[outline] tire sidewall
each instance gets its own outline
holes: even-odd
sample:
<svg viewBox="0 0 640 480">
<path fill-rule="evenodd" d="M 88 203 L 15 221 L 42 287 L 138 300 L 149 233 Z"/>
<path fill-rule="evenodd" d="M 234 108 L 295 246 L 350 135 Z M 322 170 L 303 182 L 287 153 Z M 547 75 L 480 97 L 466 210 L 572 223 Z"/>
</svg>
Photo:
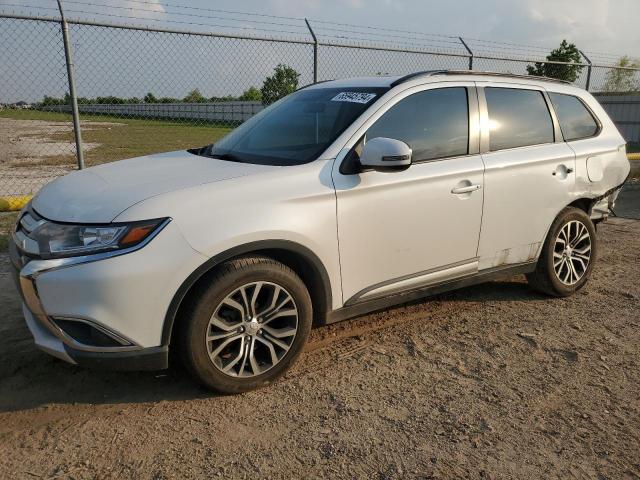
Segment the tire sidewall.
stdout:
<svg viewBox="0 0 640 480">
<path fill-rule="evenodd" d="M 267 385 L 284 373 L 300 353 L 310 332 L 312 321 L 312 308 L 309 293 L 300 279 L 290 269 L 274 262 L 264 262 L 242 268 L 225 275 L 203 291 L 194 309 L 185 332 L 185 355 L 189 367 L 203 384 L 222 393 L 239 393 Z M 298 330 L 290 349 L 279 363 L 267 371 L 257 376 L 246 378 L 232 377 L 223 373 L 215 367 L 209 356 L 205 340 L 210 319 L 217 307 L 227 295 L 243 285 L 258 281 L 267 281 L 284 287 L 292 296 L 298 310 Z"/>
<path fill-rule="evenodd" d="M 567 210 L 555 220 L 550 230 L 545 246 L 545 258 L 543 259 L 552 286 L 557 293 L 561 296 L 568 296 L 579 290 L 585 285 L 589 278 L 597 257 L 597 240 L 595 226 L 587 214 L 581 210 L 572 208 Z M 585 272 L 578 282 L 572 285 L 565 285 L 557 276 L 554 266 L 554 261 L 553 257 L 555 242 L 559 232 L 569 221 L 580 221 L 587 229 L 589 233 L 591 242 L 591 255 L 589 263 Z"/>
</svg>

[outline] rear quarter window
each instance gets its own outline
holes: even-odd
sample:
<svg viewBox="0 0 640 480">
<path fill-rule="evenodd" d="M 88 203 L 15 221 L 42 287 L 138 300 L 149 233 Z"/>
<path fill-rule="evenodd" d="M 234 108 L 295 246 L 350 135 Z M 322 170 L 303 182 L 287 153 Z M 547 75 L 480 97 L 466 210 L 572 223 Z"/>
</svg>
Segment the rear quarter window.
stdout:
<svg viewBox="0 0 640 480">
<path fill-rule="evenodd" d="M 588 108 L 584 104 L 580 99 L 572 95 L 562 94 L 549 92 L 549 96 L 557 115 L 561 130 L 563 134 L 565 141 L 571 141 L 591 137 L 597 134 L 599 130 L 599 125 Z"/>
<path fill-rule="evenodd" d="M 507 88 L 503 87 L 486 87 L 485 91 L 490 125 L 490 150 L 493 151 L 549 143 L 553 143 L 555 139 L 552 118 L 542 92 L 537 90 Z"/>
</svg>

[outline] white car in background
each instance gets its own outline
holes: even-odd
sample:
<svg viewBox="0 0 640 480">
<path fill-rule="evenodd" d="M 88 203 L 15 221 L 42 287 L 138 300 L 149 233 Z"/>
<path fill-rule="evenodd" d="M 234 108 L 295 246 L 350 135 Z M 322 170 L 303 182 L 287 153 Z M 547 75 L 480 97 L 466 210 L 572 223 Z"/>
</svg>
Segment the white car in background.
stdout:
<svg viewBox="0 0 640 480">
<path fill-rule="evenodd" d="M 268 383 L 283 373 L 299 354 L 313 324 L 329 323 L 440 292 L 488 280 L 497 274 L 524 273 L 535 290 L 554 296 L 567 296 L 584 286 L 592 270 L 597 250 L 594 223 L 605 219 L 630 168 L 625 153 L 625 142 L 598 102 L 587 92 L 564 83 L 537 78 L 482 73 L 437 71 L 398 77 L 361 78 L 331 81 L 303 88 L 267 108 L 212 146 L 115 162 L 72 173 L 45 186 L 19 216 L 10 250 L 24 304 L 24 315 L 38 347 L 69 363 L 125 369 L 166 369 L 170 351 L 179 350 L 186 365 L 205 386 L 224 392 L 242 392 Z"/>
</svg>

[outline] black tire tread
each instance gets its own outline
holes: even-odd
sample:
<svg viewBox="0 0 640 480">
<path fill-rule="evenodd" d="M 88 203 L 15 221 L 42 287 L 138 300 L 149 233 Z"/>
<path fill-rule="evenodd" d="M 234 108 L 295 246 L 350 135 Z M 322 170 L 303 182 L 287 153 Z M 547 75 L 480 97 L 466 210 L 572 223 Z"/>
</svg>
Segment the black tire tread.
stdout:
<svg viewBox="0 0 640 480">
<path fill-rule="evenodd" d="M 554 248 L 553 242 L 558 226 L 565 222 L 568 216 L 576 213 L 591 222 L 587 214 L 581 209 L 574 207 L 565 207 L 558 215 L 552 224 L 550 228 L 535 269 L 533 272 L 526 274 L 526 278 L 531 288 L 540 293 L 548 296 L 559 297 L 565 297 L 570 295 L 584 286 L 591 270 L 585 276 L 585 280 L 576 287 L 572 289 L 559 290 L 554 284 L 552 279 L 556 272 L 550 270 L 546 260 L 549 254 L 549 250 Z M 590 269 L 596 258 L 596 239 L 593 235 L 592 242 L 592 255 Z"/>
<path fill-rule="evenodd" d="M 304 286 L 303 280 L 289 267 L 269 257 L 260 255 L 250 255 L 229 260 L 224 262 L 205 274 L 194 288 L 190 296 L 190 301 L 183 308 L 176 339 L 177 348 L 182 363 L 191 374 L 207 387 L 224 394 L 233 394 L 242 392 L 265 385 L 276 379 L 287 370 L 288 366 L 295 358 L 284 359 L 282 365 L 287 365 L 280 374 L 266 382 L 258 384 L 254 387 L 236 389 L 217 386 L 206 382 L 189 357 L 189 337 L 188 330 L 190 326 L 189 319 L 193 318 L 203 298 L 213 286 L 218 284 L 227 277 L 257 267 L 269 267 L 280 270 L 296 279 Z M 312 302 L 309 297 L 309 305 Z"/>
</svg>

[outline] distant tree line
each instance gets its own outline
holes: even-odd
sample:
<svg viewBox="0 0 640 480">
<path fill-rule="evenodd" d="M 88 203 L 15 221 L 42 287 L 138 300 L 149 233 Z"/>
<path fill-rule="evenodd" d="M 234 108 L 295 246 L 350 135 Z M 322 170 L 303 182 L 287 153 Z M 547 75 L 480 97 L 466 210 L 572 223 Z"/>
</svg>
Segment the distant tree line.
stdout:
<svg viewBox="0 0 640 480">
<path fill-rule="evenodd" d="M 556 63 L 537 62 L 533 65 L 527 65 L 527 72 L 531 75 L 553 78 L 568 81 L 573 83 L 578 79 L 583 69 L 585 61 L 576 45 L 563 40 L 558 48 L 552 50 L 546 57 L 547 62 L 565 62 L 560 64 Z M 640 60 L 634 59 L 624 55 L 616 62 L 615 66 L 609 69 L 605 76 L 605 81 L 598 89 L 603 92 L 635 92 L 640 91 L 640 72 L 632 69 L 640 69 Z"/>
<path fill-rule="evenodd" d="M 136 97 L 100 96 L 94 98 L 82 97 L 77 97 L 78 104 L 133 104 L 156 103 L 213 103 L 233 101 L 261 101 L 261 95 L 259 90 L 255 87 L 251 87 L 238 97 L 230 95 L 222 96 L 205 97 L 197 88 L 191 91 L 183 98 L 165 97 L 156 97 L 155 93 L 149 92 L 143 98 Z M 45 96 L 40 104 L 43 106 L 68 105 L 70 101 L 69 93 L 62 98 L 49 96 Z"/>
<path fill-rule="evenodd" d="M 254 86 L 249 87 L 239 96 L 228 95 L 207 97 L 197 88 L 193 89 L 184 98 L 158 97 L 150 91 L 143 98 L 135 97 L 99 96 L 94 98 L 78 97 L 78 104 L 130 104 L 173 103 L 216 103 L 234 101 L 252 101 L 261 102 L 268 105 L 296 90 L 298 86 L 299 75 L 293 68 L 280 63 L 274 70 L 274 74 L 266 78 L 261 89 Z M 68 105 L 71 101 L 68 93 L 63 98 L 45 96 L 40 104 L 42 106 Z"/>
</svg>

